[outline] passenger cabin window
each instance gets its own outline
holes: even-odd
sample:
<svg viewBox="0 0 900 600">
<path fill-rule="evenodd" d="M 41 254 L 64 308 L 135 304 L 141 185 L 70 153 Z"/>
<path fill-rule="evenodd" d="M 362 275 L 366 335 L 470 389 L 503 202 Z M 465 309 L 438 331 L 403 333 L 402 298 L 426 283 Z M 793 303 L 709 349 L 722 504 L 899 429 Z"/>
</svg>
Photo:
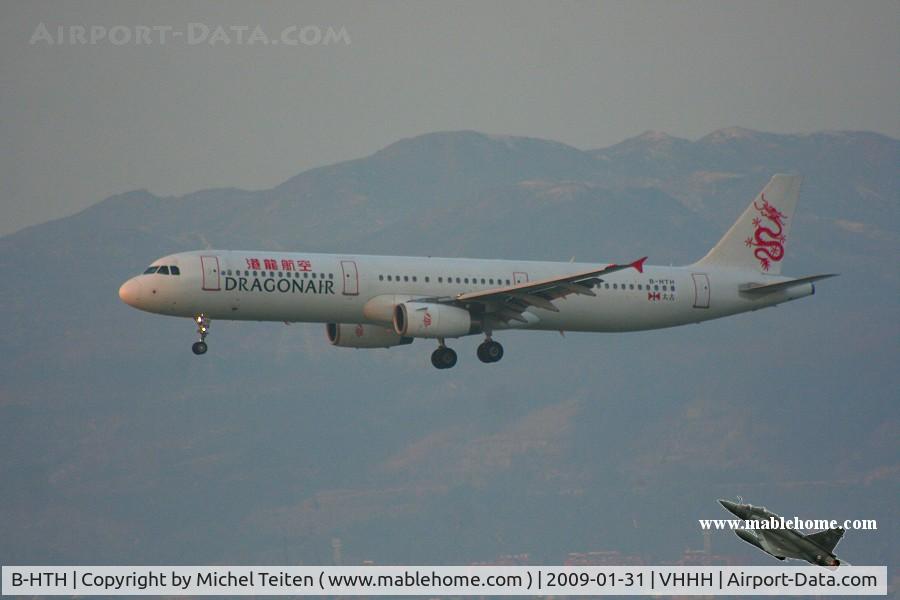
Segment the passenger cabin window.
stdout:
<svg viewBox="0 0 900 600">
<path fill-rule="evenodd" d="M 171 266 L 170 269 L 170 273 L 173 275 L 180 275 L 180 270 L 178 266 Z"/>
<path fill-rule="evenodd" d="M 144 272 L 144 274 L 151 274 L 156 273 L 159 267 L 157 266 L 149 266 Z"/>
<path fill-rule="evenodd" d="M 160 274 L 168 275 L 169 273 L 169 267 L 167 266 L 162 266 L 158 269 L 157 273 Z"/>
</svg>

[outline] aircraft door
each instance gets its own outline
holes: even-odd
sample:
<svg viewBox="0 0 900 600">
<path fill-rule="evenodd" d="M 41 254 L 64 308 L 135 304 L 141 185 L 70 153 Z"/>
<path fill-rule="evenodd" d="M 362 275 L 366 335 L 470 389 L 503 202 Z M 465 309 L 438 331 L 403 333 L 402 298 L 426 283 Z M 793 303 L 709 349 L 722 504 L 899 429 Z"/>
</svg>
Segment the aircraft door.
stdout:
<svg viewBox="0 0 900 600">
<path fill-rule="evenodd" d="M 358 273 L 355 261 L 341 261 L 341 265 L 343 277 L 343 295 L 359 295 Z"/>
<path fill-rule="evenodd" d="M 710 286 L 708 276 L 702 273 L 693 273 L 692 276 L 695 292 L 694 308 L 709 308 L 710 304 Z"/>
<path fill-rule="evenodd" d="M 513 283 L 518 284 L 526 283 L 529 281 L 527 273 L 523 272 L 514 272 Z"/>
<path fill-rule="evenodd" d="M 201 256 L 202 274 L 202 289 L 208 291 L 217 291 L 221 289 L 220 284 L 220 273 L 218 256 Z"/>
</svg>

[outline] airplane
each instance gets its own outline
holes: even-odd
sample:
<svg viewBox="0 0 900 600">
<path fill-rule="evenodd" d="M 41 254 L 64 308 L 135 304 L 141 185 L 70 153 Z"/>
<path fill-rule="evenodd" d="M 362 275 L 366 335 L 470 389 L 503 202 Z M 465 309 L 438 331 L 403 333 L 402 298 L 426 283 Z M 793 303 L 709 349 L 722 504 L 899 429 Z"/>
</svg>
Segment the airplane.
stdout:
<svg viewBox="0 0 900 600">
<path fill-rule="evenodd" d="M 833 552 L 844 533 L 844 528 L 829 529 L 810 534 L 804 534 L 794 529 L 757 529 L 736 529 L 734 533 L 744 541 L 753 545 L 781 561 L 787 558 L 802 560 L 814 565 L 829 567 L 836 567 L 843 563 Z M 762 507 L 720 499 L 719 503 L 727 510 L 744 521 L 767 521 L 771 519 L 780 520 L 779 516 Z"/>
<path fill-rule="evenodd" d="M 815 294 L 815 282 L 835 273 L 792 278 L 779 275 L 799 190 L 800 176 L 775 174 L 718 243 L 701 260 L 684 267 L 645 266 L 646 257 L 624 264 L 558 262 L 217 250 L 200 250 L 173 254 L 154 260 L 143 273 L 124 282 L 118 294 L 127 305 L 152 313 L 193 318 L 200 339 L 191 346 L 197 356 L 208 351 L 206 340 L 212 319 L 324 323 L 328 340 L 337 347 L 382 348 L 405 345 L 418 338 L 438 341 L 430 360 L 437 369 L 452 368 L 457 362 L 457 353 L 445 341 L 470 335 L 484 335 L 476 354 L 483 363 L 495 363 L 504 356 L 503 346 L 493 338 L 497 332 L 516 329 L 568 332 L 617 332 L 649 330 L 705 321 L 764 308 Z"/>
</svg>

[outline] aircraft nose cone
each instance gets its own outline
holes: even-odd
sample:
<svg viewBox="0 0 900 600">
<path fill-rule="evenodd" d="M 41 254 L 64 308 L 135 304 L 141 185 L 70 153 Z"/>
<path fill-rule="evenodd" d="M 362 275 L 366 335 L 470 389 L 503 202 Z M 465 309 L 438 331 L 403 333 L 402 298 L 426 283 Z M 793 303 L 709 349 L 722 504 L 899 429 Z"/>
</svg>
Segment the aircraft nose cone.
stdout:
<svg viewBox="0 0 900 600">
<path fill-rule="evenodd" d="M 722 499 L 717 500 L 724 508 L 730 512 L 734 513 L 737 509 L 738 505 L 734 502 L 728 500 Z"/>
<path fill-rule="evenodd" d="M 141 291 L 141 284 L 135 277 L 125 282 L 119 289 L 119 298 L 125 303 L 136 308 L 140 299 Z"/>
</svg>

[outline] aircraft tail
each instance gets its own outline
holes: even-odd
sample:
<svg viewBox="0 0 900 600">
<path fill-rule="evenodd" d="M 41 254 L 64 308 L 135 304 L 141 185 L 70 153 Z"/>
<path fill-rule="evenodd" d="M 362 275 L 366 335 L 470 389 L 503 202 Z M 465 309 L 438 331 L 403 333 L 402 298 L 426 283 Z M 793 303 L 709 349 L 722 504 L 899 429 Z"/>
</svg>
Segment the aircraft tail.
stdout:
<svg viewBox="0 0 900 600">
<path fill-rule="evenodd" d="M 776 174 L 721 239 L 696 265 L 739 268 L 770 274 L 779 274 L 800 189 L 801 177 L 796 175 Z"/>
<path fill-rule="evenodd" d="M 808 536 L 808 539 L 829 553 L 833 552 L 834 549 L 844 534 L 844 529 L 840 528 L 836 528 L 817 532 Z"/>
</svg>

